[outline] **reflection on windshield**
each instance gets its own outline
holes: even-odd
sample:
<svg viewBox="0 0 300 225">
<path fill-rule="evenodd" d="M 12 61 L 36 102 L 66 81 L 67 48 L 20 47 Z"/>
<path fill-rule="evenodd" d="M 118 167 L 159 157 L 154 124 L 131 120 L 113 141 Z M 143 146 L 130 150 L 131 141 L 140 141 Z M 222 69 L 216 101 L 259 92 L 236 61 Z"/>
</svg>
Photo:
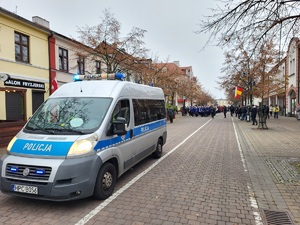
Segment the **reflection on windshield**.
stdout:
<svg viewBox="0 0 300 225">
<path fill-rule="evenodd" d="M 62 98 L 48 99 L 36 112 L 32 117 L 26 126 L 25 131 L 33 132 L 38 133 L 52 133 L 67 134 L 90 133 L 95 131 L 101 124 L 106 114 L 112 99 L 108 98 L 76 98 Z"/>
</svg>

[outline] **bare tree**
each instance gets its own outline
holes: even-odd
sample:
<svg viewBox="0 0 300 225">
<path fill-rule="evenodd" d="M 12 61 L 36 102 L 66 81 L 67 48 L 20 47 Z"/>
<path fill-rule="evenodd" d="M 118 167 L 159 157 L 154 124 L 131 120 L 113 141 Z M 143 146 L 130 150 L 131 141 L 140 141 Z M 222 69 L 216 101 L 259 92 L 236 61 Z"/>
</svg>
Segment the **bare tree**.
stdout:
<svg viewBox="0 0 300 225">
<path fill-rule="evenodd" d="M 212 10 L 213 11 L 213 15 L 207 17 L 207 21 L 202 21 L 198 33 L 207 32 L 211 33 L 208 41 L 217 40 L 218 45 L 222 46 L 234 43 L 239 38 L 242 42 L 246 43 L 253 37 L 256 41 L 256 47 L 266 38 L 277 38 L 277 42 L 282 50 L 282 46 L 286 46 L 291 38 L 296 34 L 298 34 L 300 26 L 300 0 L 217 0 L 222 5 L 217 8 Z"/>
<path fill-rule="evenodd" d="M 125 37 L 121 37 L 121 25 L 108 10 L 104 10 L 104 16 L 99 24 L 95 26 L 90 26 L 86 25 L 85 27 L 78 28 L 79 37 L 79 41 L 90 48 L 94 49 L 94 51 L 88 51 L 96 58 L 100 58 L 102 63 L 106 66 L 102 70 L 102 72 L 108 72 L 106 73 L 117 72 L 123 72 L 130 76 L 131 74 L 135 73 L 134 69 L 139 67 L 135 66 L 141 62 L 138 58 L 146 58 L 148 50 L 142 46 L 145 44 L 142 40 L 146 32 L 146 30 L 134 27 Z"/>
</svg>

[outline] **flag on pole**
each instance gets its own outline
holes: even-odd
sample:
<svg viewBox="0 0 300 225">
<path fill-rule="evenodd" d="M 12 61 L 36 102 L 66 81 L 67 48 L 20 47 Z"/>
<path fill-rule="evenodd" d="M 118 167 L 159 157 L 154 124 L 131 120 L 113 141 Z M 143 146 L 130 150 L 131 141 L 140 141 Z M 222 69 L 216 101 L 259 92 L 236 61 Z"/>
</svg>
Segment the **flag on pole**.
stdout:
<svg viewBox="0 0 300 225">
<path fill-rule="evenodd" d="M 55 92 L 58 88 L 58 83 L 56 79 L 56 77 L 54 77 L 51 83 L 51 93 Z"/>
<path fill-rule="evenodd" d="M 241 95 L 243 91 L 243 88 L 242 88 L 238 86 L 235 88 L 235 98 L 238 99 Z"/>
</svg>

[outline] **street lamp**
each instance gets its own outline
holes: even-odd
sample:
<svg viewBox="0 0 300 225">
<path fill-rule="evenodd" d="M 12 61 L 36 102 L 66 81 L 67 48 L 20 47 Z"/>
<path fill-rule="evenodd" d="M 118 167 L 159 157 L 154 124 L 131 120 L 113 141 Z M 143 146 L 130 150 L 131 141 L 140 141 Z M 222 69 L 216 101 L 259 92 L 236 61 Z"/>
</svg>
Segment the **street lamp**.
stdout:
<svg viewBox="0 0 300 225">
<path fill-rule="evenodd" d="M 182 116 L 185 116 L 186 115 L 185 110 L 185 104 L 186 96 L 183 96 L 183 103 Z"/>
</svg>

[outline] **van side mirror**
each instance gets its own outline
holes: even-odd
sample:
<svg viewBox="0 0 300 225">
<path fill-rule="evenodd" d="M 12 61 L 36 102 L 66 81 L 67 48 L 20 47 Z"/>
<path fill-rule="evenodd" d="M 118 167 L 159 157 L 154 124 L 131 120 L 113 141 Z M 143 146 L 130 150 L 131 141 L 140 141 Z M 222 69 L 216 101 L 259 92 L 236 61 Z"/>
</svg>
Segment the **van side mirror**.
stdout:
<svg viewBox="0 0 300 225">
<path fill-rule="evenodd" d="M 117 119 L 116 120 L 112 122 L 112 126 L 113 134 L 115 134 L 119 136 L 124 135 L 127 133 L 126 128 L 125 130 L 125 125 L 126 121 L 125 118 L 121 117 L 117 117 Z"/>
</svg>

